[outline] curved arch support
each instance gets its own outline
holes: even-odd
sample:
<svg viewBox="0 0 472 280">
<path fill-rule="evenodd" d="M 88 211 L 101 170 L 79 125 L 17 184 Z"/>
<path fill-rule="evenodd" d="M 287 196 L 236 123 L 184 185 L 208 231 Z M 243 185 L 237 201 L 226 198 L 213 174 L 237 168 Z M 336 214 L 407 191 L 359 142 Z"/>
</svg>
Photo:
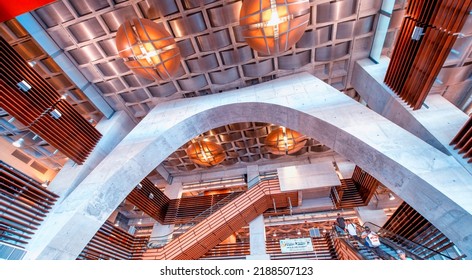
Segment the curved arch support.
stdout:
<svg viewBox="0 0 472 280">
<path fill-rule="evenodd" d="M 173 152 L 194 137 L 213 128 L 231 123 L 252 121 L 272 123 L 286 126 L 316 139 L 357 164 L 388 187 L 419 212 L 445 234 L 470 258 L 472 253 L 472 227 L 472 176 L 451 157 L 445 155 L 403 129 L 348 97 L 311 75 L 303 73 L 230 92 L 195 98 L 177 100 L 156 106 L 91 173 L 64 202 L 54 210 L 33 239 L 26 258 L 33 259 L 75 259 L 94 234 L 139 181 Z"/>
</svg>

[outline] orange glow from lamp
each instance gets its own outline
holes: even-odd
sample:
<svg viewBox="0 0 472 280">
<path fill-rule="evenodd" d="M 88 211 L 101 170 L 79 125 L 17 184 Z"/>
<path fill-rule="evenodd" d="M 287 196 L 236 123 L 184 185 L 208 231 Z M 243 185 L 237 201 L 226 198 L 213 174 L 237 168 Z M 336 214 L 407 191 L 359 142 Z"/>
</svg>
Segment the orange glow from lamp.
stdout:
<svg viewBox="0 0 472 280">
<path fill-rule="evenodd" d="M 289 155 L 297 152 L 303 148 L 308 140 L 307 137 L 293 130 L 283 127 L 281 127 L 271 132 L 266 138 L 265 141 L 265 146 L 270 153 L 277 155 Z"/>
<path fill-rule="evenodd" d="M 191 161 L 199 165 L 209 167 L 214 166 L 222 162 L 226 157 L 223 149 L 221 145 L 209 141 L 203 140 L 197 140 L 187 147 L 186 152 Z"/>
<path fill-rule="evenodd" d="M 116 46 L 119 54 L 124 60 L 125 65 L 135 74 L 150 80 L 165 80 L 170 78 L 179 70 L 181 57 L 179 49 L 176 44 L 174 39 L 162 24 L 158 24 L 148 19 L 141 19 L 135 18 L 122 24 L 119 28 L 116 35 Z"/>
<path fill-rule="evenodd" d="M 249 46 L 262 55 L 273 55 L 287 51 L 291 47 L 302 38 L 310 19 L 310 7 L 309 0 L 262 0 L 258 1 L 252 0 L 244 0 L 240 12 L 240 25 L 242 28 L 242 34 Z"/>
</svg>

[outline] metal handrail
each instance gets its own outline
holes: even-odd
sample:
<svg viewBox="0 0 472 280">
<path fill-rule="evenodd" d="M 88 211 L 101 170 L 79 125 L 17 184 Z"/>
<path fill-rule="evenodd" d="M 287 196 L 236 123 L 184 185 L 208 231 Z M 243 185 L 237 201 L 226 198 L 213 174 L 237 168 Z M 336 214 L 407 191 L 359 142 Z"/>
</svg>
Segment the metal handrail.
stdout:
<svg viewBox="0 0 472 280">
<path fill-rule="evenodd" d="M 371 222 L 365 222 L 363 226 L 362 224 L 362 228 L 364 228 L 366 224 L 370 224 L 379 228 L 379 232 L 383 233 L 384 232 L 385 232 L 406 243 L 413 244 L 417 246 L 427 250 L 435 253 L 436 254 L 440 255 L 448 259 L 452 260 L 454 259 L 449 256 L 445 255 L 438 251 L 428 247 L 399 235 L 380 226 Z"/>
</svg>

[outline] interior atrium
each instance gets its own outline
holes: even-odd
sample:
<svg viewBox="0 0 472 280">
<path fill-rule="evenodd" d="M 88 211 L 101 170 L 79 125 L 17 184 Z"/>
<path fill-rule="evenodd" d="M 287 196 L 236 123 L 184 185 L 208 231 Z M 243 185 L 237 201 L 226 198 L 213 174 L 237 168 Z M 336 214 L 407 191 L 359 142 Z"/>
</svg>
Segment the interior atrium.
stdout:
<svg viewBox="0 0 472 280">
<path fill-rule="evenodd" d="M 212 260 L 270 260 L 293 259 L 326 260 L 362 260 L 399 259 L 398 249 L 414 260 L 472 260 L 472 1 L 368 0 L 63 0 L 37 0 L 21 5 L 3 0 L 0 5 L 0 259 L 25 260 L 95 260 L 102 259 L 143 260 L 201 259 Z M 368 227 L 379 234 L 383 256 L 349 233 L 337 231 L 338 215 L 355 224 L 358 237 Z"/>
</svg>

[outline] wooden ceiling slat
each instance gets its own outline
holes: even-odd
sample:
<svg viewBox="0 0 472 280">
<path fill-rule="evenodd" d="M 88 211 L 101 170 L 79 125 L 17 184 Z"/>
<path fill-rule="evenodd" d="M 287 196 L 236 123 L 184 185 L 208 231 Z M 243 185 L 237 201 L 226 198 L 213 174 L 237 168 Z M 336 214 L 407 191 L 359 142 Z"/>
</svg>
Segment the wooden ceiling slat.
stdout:
<svg viewBox="0 0 472 280">
<path fill-rule="evenodd" d="M 472 115 L 468 120 L 463 126 L 452 140 L 450 144 L 450 145 L 454 147 L 455 150 L 459 150 L 459 154 L 464 154 L 463 157 L 464 158 L 468 159 L 468 163 L 472 163 Z"/>
<path fill-rule="evenodd" d="M 61 99 L 61 94 L 27 64 L 5 40 L 1 37 L 0 44 L 2 48 L 0 60 L 2 67 L 0 89 L 2 98 L 0 104 L 2 108 L 55 148 L 77 163 L 82 164 L 94 148 L 101 137 L 100 133 L 86 120 L 76 111 L 74 107 L 67 102 Z M 23 80 L 27 81 L 32 87 L 29 91 L 23 92 L 17 88 L 17 83 Z M 52 118 L 48 113 L 56 108 L 61 113 L 61 117 L 57 119 Z"/>
</svg>

